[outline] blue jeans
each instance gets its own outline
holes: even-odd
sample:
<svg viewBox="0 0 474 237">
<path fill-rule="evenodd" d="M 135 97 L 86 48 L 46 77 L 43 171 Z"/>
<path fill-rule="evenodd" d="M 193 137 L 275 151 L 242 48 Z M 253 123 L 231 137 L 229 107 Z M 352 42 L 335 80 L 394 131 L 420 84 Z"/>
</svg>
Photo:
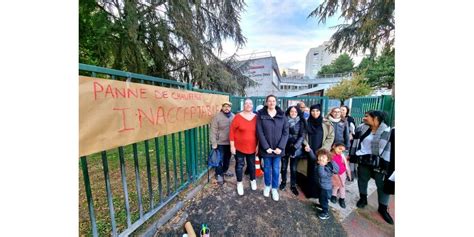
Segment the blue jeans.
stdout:
<svg viewBox="0 0 474 237">
<path fill-rule="evenodd" d="M 277 156 L 278 157 L 267 157 L 263 156 L 264 164 L 264 182 L 267 187 L 271 185 L 273 189 L 277 189 L 279 184 L 280 165 L 281 161 L 281 157 Z"/>
<path fill-rule="evenodd" d="M 320 190 L 319 203 L 321 204 L 322 208 L 322 212 L 324 213 L 328 213 L 329 206 L 328 205 L 328 200 L 330 197 L 332 193 L 332 190 L 326 189 L 321 188 Z"/>
</svg>

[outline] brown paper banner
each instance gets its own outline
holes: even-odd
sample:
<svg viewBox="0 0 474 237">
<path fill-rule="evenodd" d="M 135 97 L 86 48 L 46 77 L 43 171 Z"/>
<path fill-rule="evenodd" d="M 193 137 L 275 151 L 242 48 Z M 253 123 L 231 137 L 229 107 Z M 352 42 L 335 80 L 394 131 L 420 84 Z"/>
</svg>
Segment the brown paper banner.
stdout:
<svg viewBox="0 0 474 237">
<path fill-rule="evenodd" d="M 203 93 L 142 84 L 79 76 L 79 128 L 80 156 L 82 156 L 152 138 L 208 124 L 220 109 L 223 102 L 227 101 L 229 96 Z"/>
</svg>

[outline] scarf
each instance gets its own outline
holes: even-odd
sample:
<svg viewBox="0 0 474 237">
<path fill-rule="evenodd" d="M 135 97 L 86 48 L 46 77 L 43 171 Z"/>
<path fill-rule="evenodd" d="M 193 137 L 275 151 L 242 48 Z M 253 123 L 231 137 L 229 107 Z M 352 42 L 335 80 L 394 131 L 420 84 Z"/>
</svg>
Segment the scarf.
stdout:
<svg viewBox="0 0 474 237">
<path fill-rule="evenodd" d="M 232 114 L 232 112 L 226 113 L 225 112 L 221 110 L 222 113 L 228 118 L 230 118 Z"/>
<path fill-rule="evenodd" d="M 390 132 L 390 128 L 385 123 L 381 123 L 373 136 L 371 144 L 371 148 L 372 154 L 381 156 L 384 160 L 389 162 L 390 158 L 390 148 L 389 144 Z M 361 136 L 369 131 L 370 129 L 369 125 L 362 124 L 357 127 L 355 136 L 352 145 L 350 149 L 350 155 L 355 155 L 355 153 L 360 147 L 361 140 Z"/>
<path fill-rule="evenodd" d="M 337 119 L 333 118 L 332 116 L 328 116 L 328 118 L 331 122 L 336 123 L 340 122 L 341 120 L 341 118 Z"/>
<path fill-rule="evenodd" d="M 387 146 L 390 136 L 390 129 L 385 123 L 381 123 L 380 125 L 373 136 L 373 139 L 371 145 L 372 154 L 382 155 L 384 159 L 385 160 L 389 162 L 389 158 L 391 158 L 385 154 L 384 149 L 389 155 L 390 151 L 390 146 Z"/>
<path fill-rule="evenodd" d="M 308 120 L 308 131 L 312 132 L 313 134 L 315 131 L 314 129 L 322 124 L 323 120 L 322 116 L 321 115 L 317 118 L 312 117 L 314 116 L 310 116 Z"/>
<path fill-rule="evenodd" d="M 288 116 L 287 118 L 289 123 L 290 127 L 294 127 L 296 124 L 297 123 L 300 121 L 300 117 L 298 116 L 297 116 L 294 118 L 292 118 Z"/>
</svg>

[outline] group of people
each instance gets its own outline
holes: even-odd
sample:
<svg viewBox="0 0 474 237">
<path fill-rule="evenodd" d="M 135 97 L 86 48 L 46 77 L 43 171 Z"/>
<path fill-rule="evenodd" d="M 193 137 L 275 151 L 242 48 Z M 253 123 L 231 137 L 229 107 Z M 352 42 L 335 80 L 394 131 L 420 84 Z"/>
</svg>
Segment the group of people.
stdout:
<svg viewBox="0 0 474 237">
<path fill-rule="evenodd" d="M 322 211 L 317 214 L 320 219 L 329 219 L 329 213 L 328 202 L 338 203 L 342 208 L 346 207 L 345 200 L 345 182 L 353 180 L 356 173 L 360 196 L 357 207 L 362 208 L 367 205 L 367 184 L 371 177 L 376 181 L 379 203 L 379 212 L 388 223 L 393 224 L 393 221 L 387 210 L 390 192 L 383 186 L 387 179 L 394 172 L 392 145 L 394 134 L 391 128 L 386 125 L 384 111 L 368 111 L 363 119 L 363 123 L 356 127 L 354 119 L 349 116 L 349 108 L 345 106 L 332 108 L 327 116 L 323 117 L 320 103 L 308 107 L 302 102 L 283 111 L 277 104 L 277 98 L 273 95 L 268 95 L 265 100 L 265 105 L 257 111 L 253 111 L 253 102 L 250 98 L 245 99 L 243 111 L 235 115 L 231 111 L 232 104 L 228 102 L 223 103 L 221 111 L 215 116 L 211 123 L 210 141 L 213 149 L 219 149 L 222 156 L 222 160 L 216 170 L 216 177 L 219 184 L 224 183 L 224 176 L 234 176 L 228 170 L 232 154 L 236 159 L 235 170 L 238 196 L 244 195 L 243 177 L 244 173 L 243 168 L 247 163 L 247 171 L 250 177 L 250 188 L 256 191 L 257 185 L 255 171 L 255 157 L 259 156 L 263 160 L 264 182 L 263 196 L 267 197 L 271 196 L 274 201 L 279 201 L 279 190 L 285 190 L 287 181 L 287 169 L 290 165 L 290 190 L 295 195 L 299 194 L 297 187 L 297 169 L 299 161 L 306 160 L 308 172 L 307 176 L 313 182 L 312 188 L 317 192 Z"/>
</svg>

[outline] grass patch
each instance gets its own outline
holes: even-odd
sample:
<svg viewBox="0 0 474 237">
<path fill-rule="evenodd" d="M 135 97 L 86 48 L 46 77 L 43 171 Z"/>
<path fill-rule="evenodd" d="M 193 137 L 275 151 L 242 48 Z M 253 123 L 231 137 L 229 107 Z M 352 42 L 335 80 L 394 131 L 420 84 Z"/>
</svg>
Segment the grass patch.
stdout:
<svg viewBox="0 0 474 237">
<path fill-rule="evenodd" d="M 207 155 L 210 148 L 208 136 L 209 125 L 205 125 L 195 129 L 191 138 L 192 146 L 186 146 L 186 140 L 184 131 L 136 143 L 136 145 L 128 145 L 123 147 L 123 155 L 126 185 L 128 196 L 131 224 L 140 219 L 139 191 L 142 199 L 142 211 L 143 215 L 159 205 L 189 180 L 188 170 L 194 168 L 200 175 L 207 167 Z M 100 236 L 109 236 L 112 232 L 112 227 L 106 189 L 102 153 L 101 152 L 90 155 L 86 158 L 94 209 L 98 232 Z M 117 233 L 123 232 L 127 227 L 127 215 L 124 188 L 122 184 L 122 178 L 119 147 L 105 152 L 107 159 L 114 212 L 117 229 Z M 80 236 L 92 236 L 91 224 L 90 220 L 82 167 L 79 160 L 79 226 Z M 197 159 L 192 160 L 188 155 L 193 153 Z M 149 185 L 152 191 L 150 194 Z M 135 152 L 137 157 L 133 157 Z M 147 163 L 147 153 L 149 158 Z M 147 167 L 150 174 L 148 176 Z"/>
</svg>

